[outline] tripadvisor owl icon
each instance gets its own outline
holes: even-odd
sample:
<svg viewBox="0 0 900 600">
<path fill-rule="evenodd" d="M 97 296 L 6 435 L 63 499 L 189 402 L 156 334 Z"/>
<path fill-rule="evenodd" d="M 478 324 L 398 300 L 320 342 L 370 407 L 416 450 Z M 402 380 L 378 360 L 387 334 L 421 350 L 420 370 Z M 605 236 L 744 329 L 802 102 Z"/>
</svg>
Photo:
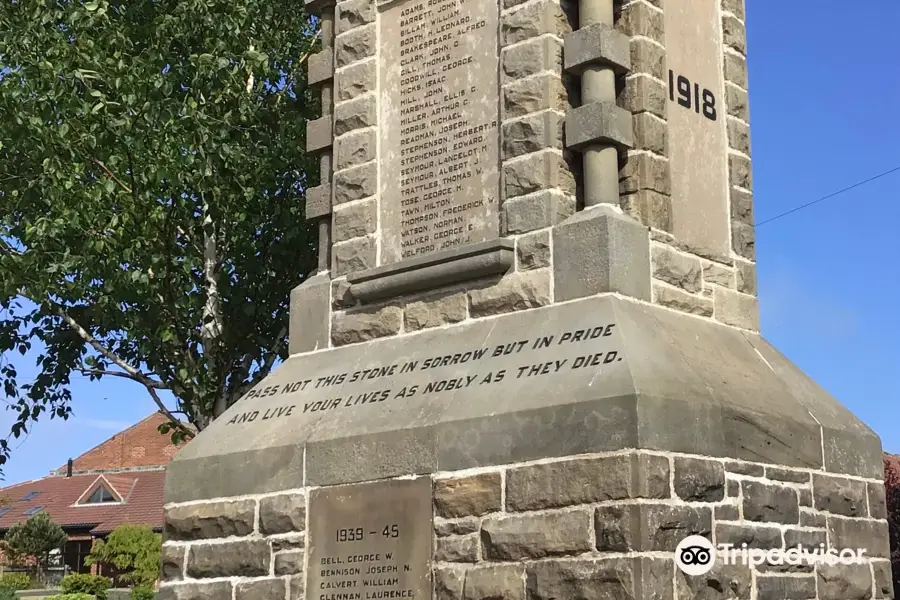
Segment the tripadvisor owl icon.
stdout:
<svg viewBox="0 0 900 600">
<path fill-rule="evenodd" d="M 682 540 L 675 549 L 675 561 L 680 570 L 688 575 L 696 576 L 705 574 L 711 570 L 715 562 L 715 551 L 713 545 L 709 540 L 702 536 L 692 535 Z"/>
</svg>

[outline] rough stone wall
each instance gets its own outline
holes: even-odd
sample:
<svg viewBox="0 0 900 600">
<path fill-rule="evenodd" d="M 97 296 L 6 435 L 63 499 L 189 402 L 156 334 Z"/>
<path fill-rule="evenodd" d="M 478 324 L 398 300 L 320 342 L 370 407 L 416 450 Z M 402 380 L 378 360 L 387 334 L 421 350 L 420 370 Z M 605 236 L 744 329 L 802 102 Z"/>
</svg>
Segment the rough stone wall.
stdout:
<svg viewBox="0 0 900 600">
<path fill-rule="evenodd" d="M 720 598 L 854 600 L 892 597 L 884 489 L 881 480 L 829 475 L 821 472 L 694 456 L 629 451 L 434 475 L 434 544 L 432 569 L 435 600 L 546 600 L 562 598 L 705 599 Z M 304 597 L 306 504 L 309 488 L 270 494 L 167 505 L 161 600 L 250 600 L 295 600 Z M 679 540 L 691 534 L 710 536 L 714 543 L 748 544 L 751 548 L 784 548 L 825 544 L 831 548 L 866 548 L 871 559 L 865 564 L 825 566 L 724 565 L 721 560 L 706 576 L 688 577 L 676 569 L 673 552 Z"/>
</svg>

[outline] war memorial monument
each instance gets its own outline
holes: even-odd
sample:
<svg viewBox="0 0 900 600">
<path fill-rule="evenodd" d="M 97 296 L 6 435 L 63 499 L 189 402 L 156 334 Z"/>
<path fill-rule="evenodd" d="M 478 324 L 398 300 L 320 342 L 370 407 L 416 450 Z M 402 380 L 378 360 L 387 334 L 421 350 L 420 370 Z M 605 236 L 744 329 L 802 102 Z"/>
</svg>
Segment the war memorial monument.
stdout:
<svg viewBox="0 0 900 600">
<path fill-rule="evenodd" d="M 758 334 L 744 6 L 741 0 L 398 0 L 312 0 L 306 7 L 321 18 L 323 50 L 309 59 L 308 82 L 321 91 L 322 117 L 308 124 L 307 146 L 320 157 L 321 184 L 307 192 L 306 217 L 319 223 L 320 268 L 291 294 L 290 358 L 179 453 L 167 470 L 162 596 L 168 600 L 465 600 L 876 599 L 892 596 L 880 439 Z M 674 564 L 675 544 L 692 533 L 718 543 L 769 549 L 802 545 L 866 549 L 869 559 L 856 565 L 717 565 L 704 576 L 686 576 Z"/>
</svg>

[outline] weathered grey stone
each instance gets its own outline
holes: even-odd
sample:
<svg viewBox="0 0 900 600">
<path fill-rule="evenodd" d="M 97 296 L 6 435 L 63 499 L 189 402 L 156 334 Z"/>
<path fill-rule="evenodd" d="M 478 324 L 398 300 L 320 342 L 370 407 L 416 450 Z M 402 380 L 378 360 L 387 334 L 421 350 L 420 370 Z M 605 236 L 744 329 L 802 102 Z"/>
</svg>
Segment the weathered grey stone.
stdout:
<svg viewBox="0 0 900 600">
<path fill-rule="evenodd" d="M 630 216 L 646 226 L 665 231 L 670 231 L 672 227 L 672 214 L 671 197 L 648 189 L 643 189 L 633 193 L 620 196 L 620 204 L 623 211 Z"/>
<path fill-rule="evenodd" d="M 360 96 L 368 92 L 375 91 L 376 87 L 377 73 L 377 61 L 373 59 L 354 64 L 343 69 L 338 73 L 335 79 L 338 101 L 348 101 Z"/>
<path fill-rule="evenodd" d="M 337 312 L 333 315 L 332 330 L 332 341 L 337 346 L 362 342 L 399 333 L 402 321 L 402 309 L 396 306 L 390 305 L 384 307 L 374 308 L 367 308 L 351 311 Z"/>
<path fill-rule="evenodd" d="M 817 547 L 821 544 L 826 546 L 827 542 L 825 530 L 814 531 L 794 529 L 785 529 L 784 534 L 785 548 L 794 548 L 802 545 L 805 548 L 809 549 Z"/>
<path fill-rule="evenodd" d="M 501 56 L 501 66 L 504 83 L 534 75 L 542 71 L 558 72 L 561 68 L 563 45 L 558 38 L 549 35 L 536 38 L 510 48 L 504 49 Z"/>
<path fill-rule="evenodd" d="M 714 307 L 712 301 L 701 296 L 690 294 L 679 289 L 667 286 L 658 285 L 654 285 L 653 290 L 654 302 L 663 306 L 691 314 L 708 317 L 713 315 Z"/>
<path fill-rule="evenodd" d="M 655 278 L 694 293 L 699 292 L 702 286 L 702 269 L 699 259 L 678 253 L 671 248 L 658 244 L 651 244 L 651 261 L 653 269 L 652 273 Z"/>
<path fill-rule="evenodd" d="M 283 579 L 264 579 L 266 580 L 248 581 L 240 582 L 236 584 L 235 593 L 235 600 L 283 600 L 286 598 L 287 588 Z"/>
<path fill-rule="evenodd" d="M 466 579 L 467 571 L 457 567 L 438 566 L 433 568 L 434 586 L 436 600 L 462 600 L 464 584 Z"/>
<path fill-rule="evenodd" d="M 768 549 L 781 548 L 783 544 L 781 531 L 777 526 L 743 525 L 728 523 L 717 523 L 715 527 L 717 544 L 730 544 L 738 548 L 746 543 L 748 548 Z"/>
<path fill-rule="evenodd" d="M 307 71 L 307 81 L 309 86 L 314 86 L 329 81 L 333 78 L 334 70 L 334 57 L 332 48 L 328 48 L 318 53 L 310 55 L 307 61 L 308 68 Z"/>
<path fill-rule="evenodd" d="M 542 268 L 550 265 L 551 261 L 550 236 L 548 231 L 543 231 L 536 233 L 522 236 L 516 239 L 516 250 L 518 270 L 523 271 Z"/>
<path fill-rule="evenodd" d="M 736 497 L 740 495 L 740 482 L 736 480 L 732 479 L 726 479 L 726 497 Z"/>
<path fill-rule="evenodd" d="M 619 175 L 620 194 L 630 194 L 642 189 L 649 189 L 666 195 L 671 194 L 671 180 L 668 161 L 658 156 L 644 152 L 629 154 L 625 163 L 620 170 Z"/>
<path fill-rule="evenodd" d="M 732 154 L 728 156 L 729 162 L 729 176 L 731 185 L 736 185 L 748 190 L 752 190 L 752 174 L 751 163 L 747 158 Z"/>
<path fill-rule="evenodd" d="M 705 262 L 702 269 L 703 273 L 703 282 L 706 284 L 714 284 L 730 288 L 734 288 L 734 271 L 729 267 L 713 262 Z"/>
<path fill-rule="evenodd" d="M 615 292 L 643 300 L 650 300 L 650 280 L 649 237 L 647 229 L 629 217 L 620 214 L 606 206 L 598 206 L 576 214 L 553 229 L 553 248 L 554 292 L 556 301 L 565 301 L 605 292 Z"/>
<path fill-rule="evenodd" d="M 185 546 L 181 546 L 163 545 L 161 553 L 161 575 L 163 581 L 177 581 L 183 579 L 183 575 L 185 558 Z"/>
<path fill-rule="evenodd" d="M 662 156 L 668 156 L 668 129 L 667 122 L 648 112 L 636 114 L 632 116 L 632 123 L 633 139 L 632 148 L 647 150 Z"/>
<path fill-rule="evenodd" d="M 763 465 L 760 465 L 751 463 L 734 461 L 725 461 L 725 468 L 728 473 L 757 477 L 763 477 L 765 471 Z"/>
<path fill-rule="evenodd" d="M 665 43 L 663 19 L 663 15 L 660 11 L 651 9 L 647 4 L 639 2 L 632 2 L 622 7 L 621 13 L 617 26 L 622 32 L 631 37 L 645 37 L 661 44 Z"/>
<path fill-rule="evenodd" d="M 556 111 L 548 110 L 531 114 L 525 117 L 502 123 L 502 158 L 506 160 L 546 148 L 563 148 L 563 114 Z"/>
<path fill-rule="evenodd" d="M 377 220 L 377 207 L 375 199 L 370 199 L 336 206 L 333 213 L 332 230 L 332 238 L 335 243 L 375 233 Z"/>
<path fill-rule="evenodd" d="M 404 318 L 406 331 L 415 331 L 462 321 L 467 318 L 468 310 L 467 296 L 464 292 L 458 291 L 449 293 L 445 292 L 416 299 L 408 302 L 405 307 Z"/>
<path fill-rule="evenodd" d="M 518 10 L 508 12 L 502 15 L 500 31 L 502 46 L 506 46 L 545 34 L 554 34 L 560 37 L 572 30 L 567 18 L 560 5 L 552 0 L 546 0 L 528 5 Z"/>
<path fill-rule="evenodd" d="M 744 0 L 722 0 L 721 5 L 723 11 L 732 14 L 742 21 L 745 20 L 745 15 Z"/>
<path fill-rule="evenodd" d="M 434 559 L 439 562 L 454 562 L 473 563 L 478 560 L 479 534 L 474 533 L 470 535 L 442 537 L 436 540 Z"/>
<path fill-rule="evenodd" d="M 872 576 L 868 565 L 821 565 L 817 568 L 818 584 L 818 600 L 865 600 L 871 598 L 873 585 Z"/>
<path fill-rule="evenodd" d="M 371 95 L 362 96 L 350 101 L 340 103 L 335 107 L 334 120 L 334 135 L 339 136 L 354 130 L 373 126 L 377 124 L 376 102 L 375 95 Z"/>
<path fill-rule="evenodd" d="M 872 566 L 874 578 L 875 594 L 875 599 L 886 599 L 894 597 L 891 562 L 887 561 L 873 561 Z"/>
<path fill-rule="evenodd" d="M 649 113 L 641 113 L 632 117 L 630 112 L 612 103 L 600 102 L 592 102 L 569 110 L 566 115 L 565 126 L 565 134 L 566 148 L 580 150 L 595 144 L 611 144 L 621 148 L 644 147 L 636 145 L 638 138 L 638 132 L 633 130 L 633 122 L 637 128 L 637 119 L 642 115 L 649 115 Z"/>
<path fill-rule="evenodd" d="M 885 493 L 885 487 L 882 483 L 868 482 L 867 487 L 868 506 L 869 506 L 868 516 L 879 519 L 886 519 L 887 515 Z"/>
<path fill-rule="evenodd" d="M 375 55 L 377 47 L 376 42 L 376 24 L 372 24 L 354 29 L 335 37 L 335 57 L 336 67 L 340 68 Z"/>
<path fill-rule="evenodd" d="M 507 510 L 518 511 L 537 510 L 629 498 L 666 498 L 670 496 L 668 460 L 664 457 L 639 453 L 598 458 L 578 459 L 513 468 L 507 472 L 506 487 L 506 498 Z"/>
<path fill-rule="evenodd" d="M 333 138 L 332 131 L 332 117 L 330 114 L 317 119 L 308 121 L 306 131 L 306 146 L 307 152 L 317 152 L 331 147 Z"/>
<path fill-rule="evenodd" d="M 757 281 L 755 264 L 741 261 L 736 261 L 735 266 L 735 270 L 737 290 L 742 293 L 753 295 L 757 295 Z"/>
<path fill-rule="evenodd" d="M 375 159 L 376 149 L 376 134 L 374 130 L 370 129 L 337 138 L 334 143 L 335 169 L 339 170 L 369 162 Z"/>
<path fill-rule="evenodd" d="M 757 600 L 805 600 L 816 597 L 816 580 L 814 575 L 808 576 L 758 576 L 756 580 Z"/>
<path fill-rule="evenodd" d="M 558 190 L 546 190 L 532 194 L 504 201 L 501 207 L 501 230 L 506 235 L 520 234 L 552 226 L 563 221 L 575 212 L 576 205 L 575 198 Z"/>
<path fill-rule="evenodd" d="M 351 293 L 351 284 L 344 278 L 340 278 L 332 281 L 331 287 L 332 307 L 336 309 L 347 308 L 354 307 L 357 303 Z"/>
<path fill-rule="evenodd" d="M 575 180 L 560 152 L 554 149 L 548 149 L 531 155 L 511 161 L 505 162 L 503 166 L 503 201 L 512 198 L 552 188 L 559 189 L 568 194 L 575 194 Z"/>
<path fill-rule="evenodd" d="M 497 472 L 470 476 L 436 480 L 434 486 L 434 504 L 437 515 L 447 518 L 454 518 L 470 516 L 479 516 L 502 509 L 501 496 L 501 475 Z"/>
<path fill-rule="evenodd" d="M 753 218 L 753 200 L 752 193 L 732 186 L 730 191 L 731 213 L 732 218 L 752 226 L 754 221 Z"/>
<path fill-rule="evenodd" d="M 750 521 L 773 522 L 791 524 L 799 524 L 799 507 L 797 495 L 794 489 L 782 486 L 747 480 L 742 482 L 743 504 L 743 514 L 745 519 Z"/>
<path fill-rule="evenodd" d="M 718 560 L 707 574 L 696 576 L 689 576 L 679 571 L 676 572 L 676 599 L 681 600 L 739 600 L 751 598 L 752 573 L 750 567 L 739 564 L 731 564 L 727 565 Z"/>
<path fill-rule="evenodd" d="M 728 115 L 742 120 L 749 123 L 749 104 L 747 92 L 733 85 L 726 84 L 725 89 L 725 95 Z"/>
<path fill-rule="evenodd" d="M 523 565 L 493 565 L 488 567 L 483 567 L 467 570 L 465 580 L 464 600 L 525 600 L 524 569 Z"/>
<path fill-rule="evenodd" d="M 811 527 L 824 528 L 827 524 L 827 519 L 825 515 L 814 511 L 801 511 L 800 516 L 800 526 L 805 527 Z"/>
<path fill-rule="evenodd" d="M 812 493 L 810 489 L 806 488 L 801 488 L 797 490 L 798 496 L 798 500 L 800 507 L 812 507 Z"/>
<path fill-rule="evenodd" d="M 740 520 L 739 507 L 732 504 L 726 504 L 722 505 L 714 506 L 714 517 L 716 521 L 736 521 Z"/>
<path fill-rule="evenodd" d="M 684 457 L 675 457 L 674 462 L 674 491 L 681 498 L 687 501 L 716 502 L 723 500 L 725 496 L 725 471 L 722 462 Z"/>
<path fill-rule="evenodd" d="M 727 124 L 727 130 L 729 143 L 729 147 L 750 156 L 751 152 L 750 134 L 748 125 L 736 119 L 728 119 Z"/>
<path fill-rule="evenodd" d="M 866 557 L 885 558 L 890 557 L 889 535 L 887 521 L 880 521 L 845 518 L 828 516 L 827 521 L 828 536 L 830 547 L 838 549 L 850 549 L 865 548 L 867 552 Z"/>
<path fill-rule="evenodd" d="M 288 581 L 288 600 L 303 600 L 305 597 L 305 578 L 302 574 L 298 576 L 290 577 Z"/>
<path fill-rule="evenodd" d="M 860 517 L 867 516 L 866 482 L 828 475 L 813 474 L 813 507 L 819 510 L 845 516 Z"/>
<path fill-rule="evenodd" d="M 446 520 L 439 517 L 435 519 L 434 526 L 435 535 L 439 537 L 445 537 L 453 535 L 463 535 L 479 531 L 480 527 L 480 519 L 476 517 L 466 517 L 458 519 Z"/>
<path fill-rule="evenodd" d="M 199 544 L 190 546 L 186 572 L 189 577 L 200 579 L 205 578 L 239 576 L 263 576 L 269 573 L 270 557 L 270 549 L 268 543 L 264 540 L 248 540 L 244 541 L 226 542 L 212 544 Z"/>
<path fill-rule="evenodd" d="M 267 538 L 274 554 L 285 550 L 295 550 L 305 548 L 305 537 L 302 533 L 298 535 L 279 537 L 273 537 Z"/>
<path fill-rule="evenodd" d="M 721 288 L 716 288 L 714 293 L 715 315 L 716 320 L 726 324 L 754 331 L 759 331 L 759 316 L 758 299 L 754 296 L 739 293 L 735 291 Z"/>
<path fill-rule="evenodd" d="M 781 467 L 767 466 L 765 469 L 765 477 L 775 480 L 780 481 L 796 483 L 810 483 L 810 473 L 807 471 L 802 471 L 787 469 Z"/>
<path fill-rule="evenodd" d="M 233 600 L 232 582 L 224 581 L 210 583 L 191 583 L 172 585 L 165 585 L 160 588 L 157 597 L 160 600 Z"/>
<path fill-rule="evenodd" d="M 538 111 L 550 109 L 560 111 L 565 111 L 568 105 L 568 95 L 562 81 L 558 75 L 553 73 L 546 73 L 509 83 L 502 88 L 502 107 L 501 118 L 506 119 L 520 117 Z"/>
<path fill-rule="evenodd" d="M 712 530 L 711 508 L 671 505 L 640 504 L 636 505 L 603 506 L 595 509 L 595 533 L 597 550 L 612 552 L 647 551 L 662 551 L 673 552 L 680 541 L 689 535 L 698 535 L 710 537 Z"/>
<path fill-rule="evenodd" d="M 626 79 L 624 89 L 620 97 L 621 105 L 632 113 L 648 112 L 663 119 L 667 118 L 666 104 L 667 100 L 667 91 L 665 85 L 651 77 L 643 76 L 634 76 Z"/>
<path fill-rule="evenodd" d="M 320 218 L 329 215 L 332 210 L 332 190 L 330 184 L 324 184 L 322 185 L 313 187 L 306 189 L 306 200 L 304 217 L 308 220 Z"/>
<path fill-rule="evenodd" d="M 328 347 L 328 329 L 327 325 L 330 308 L 330 278 L 328 274 L 320 274 L 308 279 L 292 290 L 290 298 L 289 339 L 289 352 L 293 354 L 312 351 Z M 252 530 L 252 505 L 250 515 L 243 517 L 249 520 L 243 527 Z M 226 533 L 220 537 L 232 534 Z"/>
<path fill-rule="evenodd" d="M 727 51 L 724 55 L 724 71 L 725 79 L 746 90 L 747 88 L 747 67 L 746 60 L 742 57 Z"/>
<path fill-rule="evenodd" d="M 659 558 L 633 558 L 617 557 L 604 559 L 584 560 L 544 561 L 528 564 L 526 574 L 527 597 L 531 600 L 588 599 L 616 600 L 621 599 L 656 599 L 673 598 L 673 561 Z"/>
<path fill-rule="evenodd" d="M 336 4 L 337 19 L 336 22 L 336 34 L 340 34 L 354 28 L 362 26 L 375 21 L 376 12 L 374 0 L 346 0 Z"/>
<path fill-rule="evenodd" d="M 744 25 L 739 19 L 732 15 L 724 15 L 722 21 L 723 40 L 725 45 L 733 49 L 742 54 L 746 54 L 746 33 Z"/>
<path fill-rule="evenodd" d="M 551 304 L 550 289 L 551 283 L 549 270 L 541 270 L 529 272 L 517 272 L 505 276 L 495 283 L 482 288 L 471 289 L 468 293 L 470 304 L 470 316 L 475 318 L 511 312 L 544 306 Z"/>
<path fill-rule="evenodd" d="M 631 51 L 632 73 L 646 73 L 663 82 L 666 78 L 665 69 L 665 49 L 659 45 L 645 38 L 632 38 L 630 47 Z"/>
<path fill-rule="evenodd" d="M 351 240 L 346 242 L 336 243 L 332 246 L 332 273 L 337 277 L 366 270 L 374 267 L 376 263 L 376 242 L 374 237 L 364 237 Z"/>
<path fill-rule="evenodd" d="M 601 65 L 610 67 L 619 73 L 625 73 L 629 71 L 631 66 L 630 49 L 630 37 L 603 23 L 595 23 L 580 28 L 565 37 L 564 64 L 564 69 L 578 74 L 586 67 L 592 65 Z"/>
<path fill-rule="evenodd" d="M 755 235 L 753 226 L 733 219 L 732 222 L 732 245 L 735 252 L 739 255 L 750 260 L 755 260 Z"/>
<path fill-rule="evenodd" d="M 274 573 L 278 576 L 302 573 L 304 569 L 305 555 L 304 551 L 290 551 L 288 552 L 281 552 L 274 555 Z"/>
<path fill-rule="evenodd" d="M 334 204 L 338 205 L 349 201 L 358 200 L 372 196 L 377 192 L 377 165 L 374 161 L 362 165 L 339 171 L 335 174 L 333 182 L 334 190 Z"/>
<path fill-rule="evenodd" d="M 794 564 L 781 560 L 776 560 L 773 564 L 767 561 L 755 566 L 757 573 L 764 574 L 790 574 L 813 573 L 815 568 L 813 564 L 801 562 Z M 797 560 L 791 559 L 791 562 L 797 563 Z"/>
<path fill-rule="evenodd" d="M 165 532 L 167 540 L 194 540 L 247 535 L 254 530 L 255 502 L 250 499 L 231 502 L 216 502 L 174 507 L 165 510 Z"/>
<path fill-rule="evenodd" d="M 519 560 L 578 554 L 589 551 L 593 547 L 591 526 L 589 513 L 582 511 L 569 511 L 522 516 L 502 517 L 489 517 L 482 522 L 481 535 L 484 557 L 490 560 Z"/>
</svg>

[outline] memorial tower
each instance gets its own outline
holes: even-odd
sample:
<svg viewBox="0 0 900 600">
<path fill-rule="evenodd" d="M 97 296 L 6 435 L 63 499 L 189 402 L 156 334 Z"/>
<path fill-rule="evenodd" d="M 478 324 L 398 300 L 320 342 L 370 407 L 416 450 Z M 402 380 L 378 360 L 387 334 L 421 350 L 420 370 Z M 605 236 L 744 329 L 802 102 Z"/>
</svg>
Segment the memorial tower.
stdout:
<svg viewBox="0 0 900 600">
<path fill-rule="evenodd" d="M 315 0 L 306 6 L 321 18 L 323 50 L 309 59 L 309 83 L 321 91 L 323 116 L 307 126 L 307 149 L 320 157 L 321 184 L 307 191 L 306 217 L 319 223 L 319 268 L 291 294 L 290 358 L 181 451 L 167 470 L 163 594 L 175 599 L 250 600 L 487 600 L 757 598 L 883 598 L 892 595 L 880 441 L 874 433 L 760 337 L 756 290 L 744 5 L 741 0 L 431 0 Z M 705 576 L 685 576 L 675 564 L 674 547 L 687 535 L 753 548 L 866 548 L 869 559 L 855 565 L 726 565 L 719 561 Z"/>
</svg>

